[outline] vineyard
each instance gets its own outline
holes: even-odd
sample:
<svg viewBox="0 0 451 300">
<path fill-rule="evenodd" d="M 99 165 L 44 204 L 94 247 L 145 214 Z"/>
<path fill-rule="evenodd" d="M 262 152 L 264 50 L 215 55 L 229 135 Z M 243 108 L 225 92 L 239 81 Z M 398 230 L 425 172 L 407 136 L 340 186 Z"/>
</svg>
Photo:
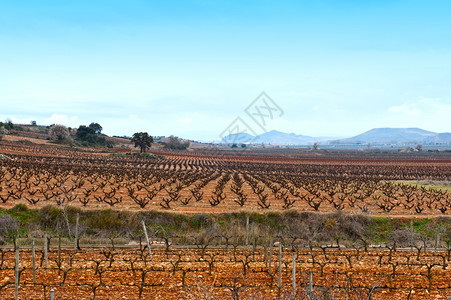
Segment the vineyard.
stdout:
<svg viewBox="0 0 451 300">
<path fill-rule="evenodd" d="M 291 151 L 213 151 L 199 150 L 191 152 L 154 151 L 146 155 L 132 155 L 119 151 L 99 151 L 2 140 L 0 148 L 0 241 L 5 245 L 0 247 L 0 298 L 13 300 L 15 293 L 22 299 L 49 299 L 52 289 L 56 299 L 375 299 L 448 299 L 451 295 L 451 156 L 446 153 L 422 153 L 414 155 L 399 153 L 312 153 Z"/>
<path fill-rule="evenodd" d="M 242 156 L 238 157 L 228 156 L 194 154 L 190 156 L 171 153 L 151 159 L 72 151 L 49 146 L 24 146 L 4 143 L 0 147 L 0 151 L 9 152 L 10 159 L 1 160 L 0 185 L 0 200 L 3 207 L 11 207 L 19 203 L 38 207 L 49 204 L 81 206 L 88 209 L 111 207 L 122 209 L 162 209 L 193 213 L 235 211 L 243 209 L 250 210 L 274 210 L 294 209 L 324 212 L 341 211 L 351 213 L 408 215 L 413 214 L 436 215 L 449 215 L 451 210 L 451 194 L 449 186 L 427 187 L 408 183 L 409 181 L 428 180 L 449 183 L 450 177 L 451 159 L 429 159 L 421 158 L 398 162 L 378 159 L 318 159 L 274 158 L 270 159 Z"/>
<path fill-rule="evenodd" d="M 319 249 L 291 251 L 282 252 L 279 260 L 279 249 L 265 252 L 239 249 L 229 250 L 215 249 L 205 251 L 190 249 L 180 249 L 168 252 L 161 250 L 153 251 L 151 258 L 145 249 L 131 250 L 114 250 L 109 249 L 78 251 L 64 250 L 50 252 L 46 262 L 43 251 L 35 251 L 34 269 L 31 250 L 21 251 L 20 256 L 23 260 L 18 270 L 21 284 L 19 294 L 26 295 L 27 299 L 48 299 L 52 288 L 58 299 L 112 299 L 111 294 L 116 299 L 169 299 L 177 295 L 183 298 L 194 299 L 204 299 L 210 297 L 214 299 L 264 299 L 280 297 L 284 299 L 332 298 L 337 299 L 375 299 L 438 298 L 451 290 L 451 275 L 447 267 L 447 253 L 422 252 L 419 254 L 402 251 L 373 250 L 369 251 L 349 250 L 336 251 L 332 249 L 325 251 Z M 2 280 L 0 284 L 2 299 L 14 298 L 14 277 L 15 255 L 14 251 L 2 252 L 0 272 Z M 293 272 L 293 258 L 295 263 Z"/>
</svg>

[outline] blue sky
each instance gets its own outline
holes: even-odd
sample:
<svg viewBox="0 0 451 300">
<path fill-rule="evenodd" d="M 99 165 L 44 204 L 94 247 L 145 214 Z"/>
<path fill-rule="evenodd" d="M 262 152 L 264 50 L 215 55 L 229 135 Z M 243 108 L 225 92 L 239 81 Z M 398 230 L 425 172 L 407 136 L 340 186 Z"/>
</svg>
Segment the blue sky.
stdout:
<svg viewBox="0 0 451 300">
<path fill-rule="evenodd" d="M 174 135 L 201 140 L 214 140 L 238 116 L 246 117 L 244 110 L 263 90 L 284 110 L 283 116 L 272 121 L 268 128 L 312 136 L 351 136 L 375 127 L 417 127 L 440 132 L 451 131 L 451 17 L 451 1 L 331 1 L 170 1 L 14 1 L 0 0 L 0 118 L 27 123 L 34 119 L 40 124 L 60 123 L 74 127 L 95 121 L 103 125 L 105 133 L 112 135 L 131 135 L 137 131 L 146 131 L 153 135 Z"/>
</svg>

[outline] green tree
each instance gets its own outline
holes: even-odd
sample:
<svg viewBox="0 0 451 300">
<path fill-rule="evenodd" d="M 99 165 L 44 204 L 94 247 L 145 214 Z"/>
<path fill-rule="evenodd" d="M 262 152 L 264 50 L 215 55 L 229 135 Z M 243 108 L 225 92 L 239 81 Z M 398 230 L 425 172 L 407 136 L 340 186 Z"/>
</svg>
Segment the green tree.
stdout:
<svg viewBox="0 0 451 300">
<path fill-rule="evenodd" d="M 82 141 L 86 141 L 91 143 L 95 143 L 96 139 L 96 135 L 95 130 L 91 127 L 86 126 L 81 124 L 77 130 L 76 135 L 77 139 L 78 139 Z"/>
<path fill-rule="evenodd" d="M 103 129 L 101 125 L 97 123 L 92 122 L 89 126 L 89 128 L 93 129 L 94 131 L 94 133 L 98 134 L 102 134 L 101 133 Z"/>
<path fill-rule="evenodd" d="M 113 147 L 114 143 L 112 141 L 108 141 L 104 135 L 101 132 L 103 128 L 97 123 L 92 123 L 88 126 L 80 125 L 76 133 L 76 139 L 82 142 L 83 145 L 88 146 L 100 146 Z"/>
<path fill-rule="evenodd" d="M 150 148 L 153 141 L 153 137 L 151 136 L 146 132 L 136 132 L 138 133 L 134 133 L 132 139 L 131 138 L 131 142 L 135 144 L 134 148 L 135 147 L 140 147 L 140 153 L 145 153 L 147 148 Z"/>
<path fill-rule="evenodd" d="M 0 122 L 0 127 L 4 127 L 6 130 L 15 129 L 15 127 L 11 120 L 9 119 L 8 119 L 4 122 L 6 123 Z"/>
</svg>

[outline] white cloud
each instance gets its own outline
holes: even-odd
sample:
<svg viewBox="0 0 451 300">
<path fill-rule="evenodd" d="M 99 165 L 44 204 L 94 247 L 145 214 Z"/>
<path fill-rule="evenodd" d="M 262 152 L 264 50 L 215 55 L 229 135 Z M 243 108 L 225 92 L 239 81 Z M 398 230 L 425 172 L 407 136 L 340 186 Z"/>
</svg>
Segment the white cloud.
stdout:
<svg viewBox="0 0 451 300">
<path fill-rule="evenodd" d="M 18 118 L 12 117 L 10 118 L 6 118 L 5 121 L 8 120 L 12 120 L 10 121 L 14 123 L 15 124 L 30 124 L 32 120 L 36 120 L 35 119 L 29 118 Z"/>
<path fill-rule="evenodd" d="M 435 98 L 423 98 L 413 101 L 408 101 L 400 105 L 392 106 L 387 109 L 388 114 L 383 119 L 386 125 L 384 126 L 413 127 L 418 127 L 440 132 L 451 131 L 451 100 L 446 100 Z"/>
<path fill-rule="evenodd" d="M 421 115 L 428 116 L 432 116 L 432 117 L 444 114 L 451 115 L 451 101 L 433 98 L 422 98 L 415 101 L 409 101 L 397 106 L 393 106 L 387 109 L 390 113 L 399 114 L 419 116 Z"/>
<path fill-rule="evenodd" d="M 392 113 L 397 113 L 414 116 L 416 115 L 420 115 L 421 114 L 421 110 L 419 110 L 416 106 L 409 103 L 407 103 L 397 106 L 393 106 L 388 109 L 389 112 Z"/>
<path fill-rule="evenodd" d="M 64 114 L 60 114 L 54 113 L 51 117 L 44 119 L 44 123 L 49 125 L 52 124 L 60 124 L 71 127 L 76 127 L 79 125 L 77 121 L 79 117 L 75 116 L 68 116 Z"/>
</svg>

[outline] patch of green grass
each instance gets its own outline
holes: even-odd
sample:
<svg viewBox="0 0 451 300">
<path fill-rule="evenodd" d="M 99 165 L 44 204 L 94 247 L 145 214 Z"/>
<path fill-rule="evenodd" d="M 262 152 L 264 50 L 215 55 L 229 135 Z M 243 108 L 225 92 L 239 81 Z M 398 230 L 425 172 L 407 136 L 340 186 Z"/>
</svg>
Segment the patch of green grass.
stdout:
<svg viewBox="0 0 451 300">
<path fill-rule="evenodd" d="M 13 208 L 6 210 L 6 213 L 10 215 L 15 218 L 21 222 L 21 226 L 25 226 L 27 224 L 31 221 L 37 219 L 37 212 L 38 211 L 29 209 L 25 204 L 18 204 L 13 207 Z"/>
<path fill-rule="evenodd" d="M 191 227 L 195 229 L 199 229 L 208 225 L 211 221 L 210 216 L 207 214 L 199 213 L 201 214 L 195 214 L 190 218 L 189 223 Z"/>
<path fill-rule="evenodd" d="M 418 232 L 422 232 L 424 231 L 426 226 L 431 222 L 431 219 L 427 219 L 427 218 L 425 219 L 415 219 L 413 222 L 413 229 Z"/>
<path fill-rule="evenodd" d="M 396 182 L 411 185 L 418 187 L 423 187 L 429 189 L 438 189 L 445 190 L 449 192 L 451 192 L 451 189 L 450 182 L 444 182 L 436 181 L 438 182 L 420 181 L 394 181 Z"/>
<path fill-rule="evenodd" d="M 376 242 L 386 242 L 394 228 L 394 220 L 390 218 L 384 217 L 373 217 L 371 223 L 370 221 L 369 230 L 372 234 L 373 235 Z"/>
<path fill-rule="evenodd" d="M 85 221 L 88 226 L 92 228 L 98 228 L 104 230 L 112 230 L 119 229 L 124 226 L 124 218 L 121 218 L 121 212 L 110 209 L 101 210 L 96 212 L 95 216 L 86 219 Z"/>
<path fill-rule="evenodd" d="M 126 157 L 127 155 L 126 153 L 120 152 L 113 152 L 115 153 L 111 153 L 110 156 L 119 157 Z"/>
</svg>

